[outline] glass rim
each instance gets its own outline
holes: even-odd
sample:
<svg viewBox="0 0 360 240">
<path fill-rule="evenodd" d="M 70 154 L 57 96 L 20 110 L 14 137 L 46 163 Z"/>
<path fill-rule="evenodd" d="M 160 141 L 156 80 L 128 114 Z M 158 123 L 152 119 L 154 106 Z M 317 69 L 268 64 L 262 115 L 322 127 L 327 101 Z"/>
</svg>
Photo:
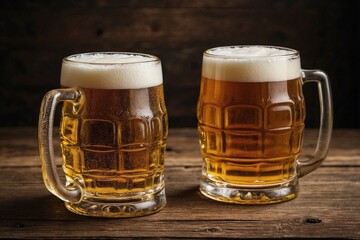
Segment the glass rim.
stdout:
<svg viewBox="0 0 360 240">
<path fill-rule="evenodd" d="M 102 52 L 101 51 L 97 52 L 87 52 L 74 54 L 67 56 L 63 58 L 63 63 L 83 64 L 92 65 L 106 66 L 129 65 L 143 63 L 160 62 L 160 58 L 154 55 L 142 53 L 134 52 L 124 52 L 110 51 L 106 51 Z M 107 63 L 101 62 L 92 62 L 80 60 L 81 61 L 77 60 L 70 59 L 76 57 L 83 56 L 98 55 L 96 54 L 111 55 L 119 54 L 124 55 L 129 55 L 140 56 L 148 58 L 148 59 L 133 61 L 135 62 L 126 62 L 122 63 L 116 62 L 105 62 Z"/>
<path fill-rule="evenodd" d="M 289 58 L 294 57 L 298 58 L 300 55 L 299 51 L 298 51 L 294 49 L 285 47 L 270 45 L 230 45 L 228 46 L 222 46 L 210 48 L 204 51 L 203 56 L 215 58 L 232 59 L 259 59 L 280 58 L 284 57 Z M 246 55 L 241 56 L 220 54 L 212 53 L 211 52 L 218 49 L 237 48 L 246 48 L 249 47 L 271 48 L 287 51 L 287 53 L 280 54 L 271 56 L 244 56 Z"/>
</svg>

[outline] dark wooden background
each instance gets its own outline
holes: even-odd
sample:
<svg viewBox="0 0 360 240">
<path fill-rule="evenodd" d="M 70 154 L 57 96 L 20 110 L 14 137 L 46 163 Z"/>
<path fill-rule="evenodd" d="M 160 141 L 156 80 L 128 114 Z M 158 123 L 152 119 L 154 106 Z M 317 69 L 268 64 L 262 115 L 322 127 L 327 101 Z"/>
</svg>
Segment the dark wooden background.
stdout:
<svg viewBox="0 0 360 240">
<path fill-rule="evenodd" d="M 163 66 L 166 101 L 169 114 L 170 127 L 187 127 L 196 126 L 196 102 L 198 97 L 201 68 L 202 52 L 210 47 L 239 44 L 263 44 L 284 46 L 297 49 L 301 52 L 303 69 L 316 68 L 325 70 L 330 77 L 333 91 L 335 114 L 335 127 L 360 127 L 360 80 L 358 75 L 360 50 L 359 21 L 360 4 L 356 1 L 317 0 L 237 0 L 210 1 L 192 0 L 143 1 L 129 0 L 120 1 L 110 0 L 86 0 L 40 1 L 0 0 L 0 126 L 36 126 L 41 98 L 48 90 L 59 87 L 59 77 L 62 58 L 70 54 L 93 51 L 133 51 L 154 54 L 161 58 Z M 304 86 L 307 106 L 307 125 L 311 127 L 317 126 L 318 104 L 315 86 Z"/>
</svg>

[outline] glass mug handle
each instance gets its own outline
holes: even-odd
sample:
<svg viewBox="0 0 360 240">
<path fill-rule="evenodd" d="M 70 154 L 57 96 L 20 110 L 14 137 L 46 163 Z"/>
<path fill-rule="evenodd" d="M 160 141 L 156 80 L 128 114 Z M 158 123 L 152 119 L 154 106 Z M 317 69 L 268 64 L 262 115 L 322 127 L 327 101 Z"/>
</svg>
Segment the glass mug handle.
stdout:
<svg viewBox="0 0 360 240">
<path fill-rule="evenodd" d="M 69 188 L 62 184 L 56 169 L 53 145 L 53 127 L 55 110 L 58 103 L 64 101 L 70 101 L 74 103 L 74 111 L 77 111 L 82 99 L 83 94 L 82 94 L 81 90 L 73 88 L 69 88 L 65 89 L 55 89 L 48 92 L 44 97 L 41 104 L 39 119 L 38 130 L 39 152 L 42 165 L 43 177 L 44 182 L 49 191 L 64 201 L 71 202 L 79 202 L 82 196 L 80 187 L 75 186 L 71 188 Z"/>
<path fill-rule="evenodd" d="M 314 153 L 306 158 L 298 160 L 297 169 L 299 178 L 300 177 L 304 176 L 318 168 L 326 158 L 329 149 L 330 141 L 332 133 L 333 121 L 333 114 L 331 90 L 329 81 L 327 75 L 323 71 L 317 70 L 302 70 L 303 84 L 310 82 L 316 82 L 318 86 L 319 97 L 320 107 L 320 124 L 317 145 Z"/>
</svg>

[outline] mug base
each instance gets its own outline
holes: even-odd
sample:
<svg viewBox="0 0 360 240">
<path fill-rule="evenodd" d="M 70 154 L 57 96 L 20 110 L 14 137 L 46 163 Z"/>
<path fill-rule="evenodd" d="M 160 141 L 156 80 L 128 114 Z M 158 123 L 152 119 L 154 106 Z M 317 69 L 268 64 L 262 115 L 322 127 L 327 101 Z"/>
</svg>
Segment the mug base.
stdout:
<svg viewBox="0 0 360 240">
<path fill-rule="evenodd" d="M 65 205 L 67 209 L 74 213 L 82 215 L 95 217 L 116 218 L 123 218 L 136 217 L 143 216 L 155 213 L 159 211 L 166 206 L 166 202 L 165 189 L 163 188 L 157 192 L 152 194 L 148 194 L 140 198 L 133 199 L 129 198 L 123 199 L 100 199 L 88 198 L 84 197 L 80 202 L 76 203 L 66 202 Z"/>
<path fill-rule="evenodd" d="M 298 179 L 296 178 L 281 184 L 274 185 L 268 186 L 264 185 L 255 187 L 253 186 L 235 185 L 224 182 L 215 181 L 203 176 L 200 185 L 200 192 L 205 196 L 211 199 L 218 201 L 230 203 L 241 204 L 269 204 L 282 202 L 287 201 L 293 199 L 298 196 L 299 188 Z"/>
</svg>

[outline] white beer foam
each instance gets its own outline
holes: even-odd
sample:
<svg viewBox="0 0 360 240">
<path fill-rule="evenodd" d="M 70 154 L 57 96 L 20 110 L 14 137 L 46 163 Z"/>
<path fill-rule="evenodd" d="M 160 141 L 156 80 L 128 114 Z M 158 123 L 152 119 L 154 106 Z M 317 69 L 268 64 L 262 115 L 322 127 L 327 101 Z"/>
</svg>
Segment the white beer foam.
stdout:
<svg viewBox="0 0 360 240">
<path fill-rule="evenodd" d="M 139 55 L 128 53 L 93 53 L 88 54 L 80 54 L 68 57 L 69 61 L 65 60 L 63 61 L 61 73 L 61 85 L 67 87 L 79 87 L 97 89 L 137 89 L 151 87 L 160 85 L 163 81 L 161 64 L 156 57 L 144 55 Z"/>
<path fill-rule="evenodd" d="M 211 49 L 206 52 L 210 54 L 204 54 L 203 58 L 202 75 L 204 77 L 217 80 L 243 82 L 267 82 L 288 80 L 300 77 L 300 57 L 294 55 L 294 52 L 290 50 L 280 49 L 273 47 L 257 46 L 235 47 L 223 47 Z"/>
</svg>

